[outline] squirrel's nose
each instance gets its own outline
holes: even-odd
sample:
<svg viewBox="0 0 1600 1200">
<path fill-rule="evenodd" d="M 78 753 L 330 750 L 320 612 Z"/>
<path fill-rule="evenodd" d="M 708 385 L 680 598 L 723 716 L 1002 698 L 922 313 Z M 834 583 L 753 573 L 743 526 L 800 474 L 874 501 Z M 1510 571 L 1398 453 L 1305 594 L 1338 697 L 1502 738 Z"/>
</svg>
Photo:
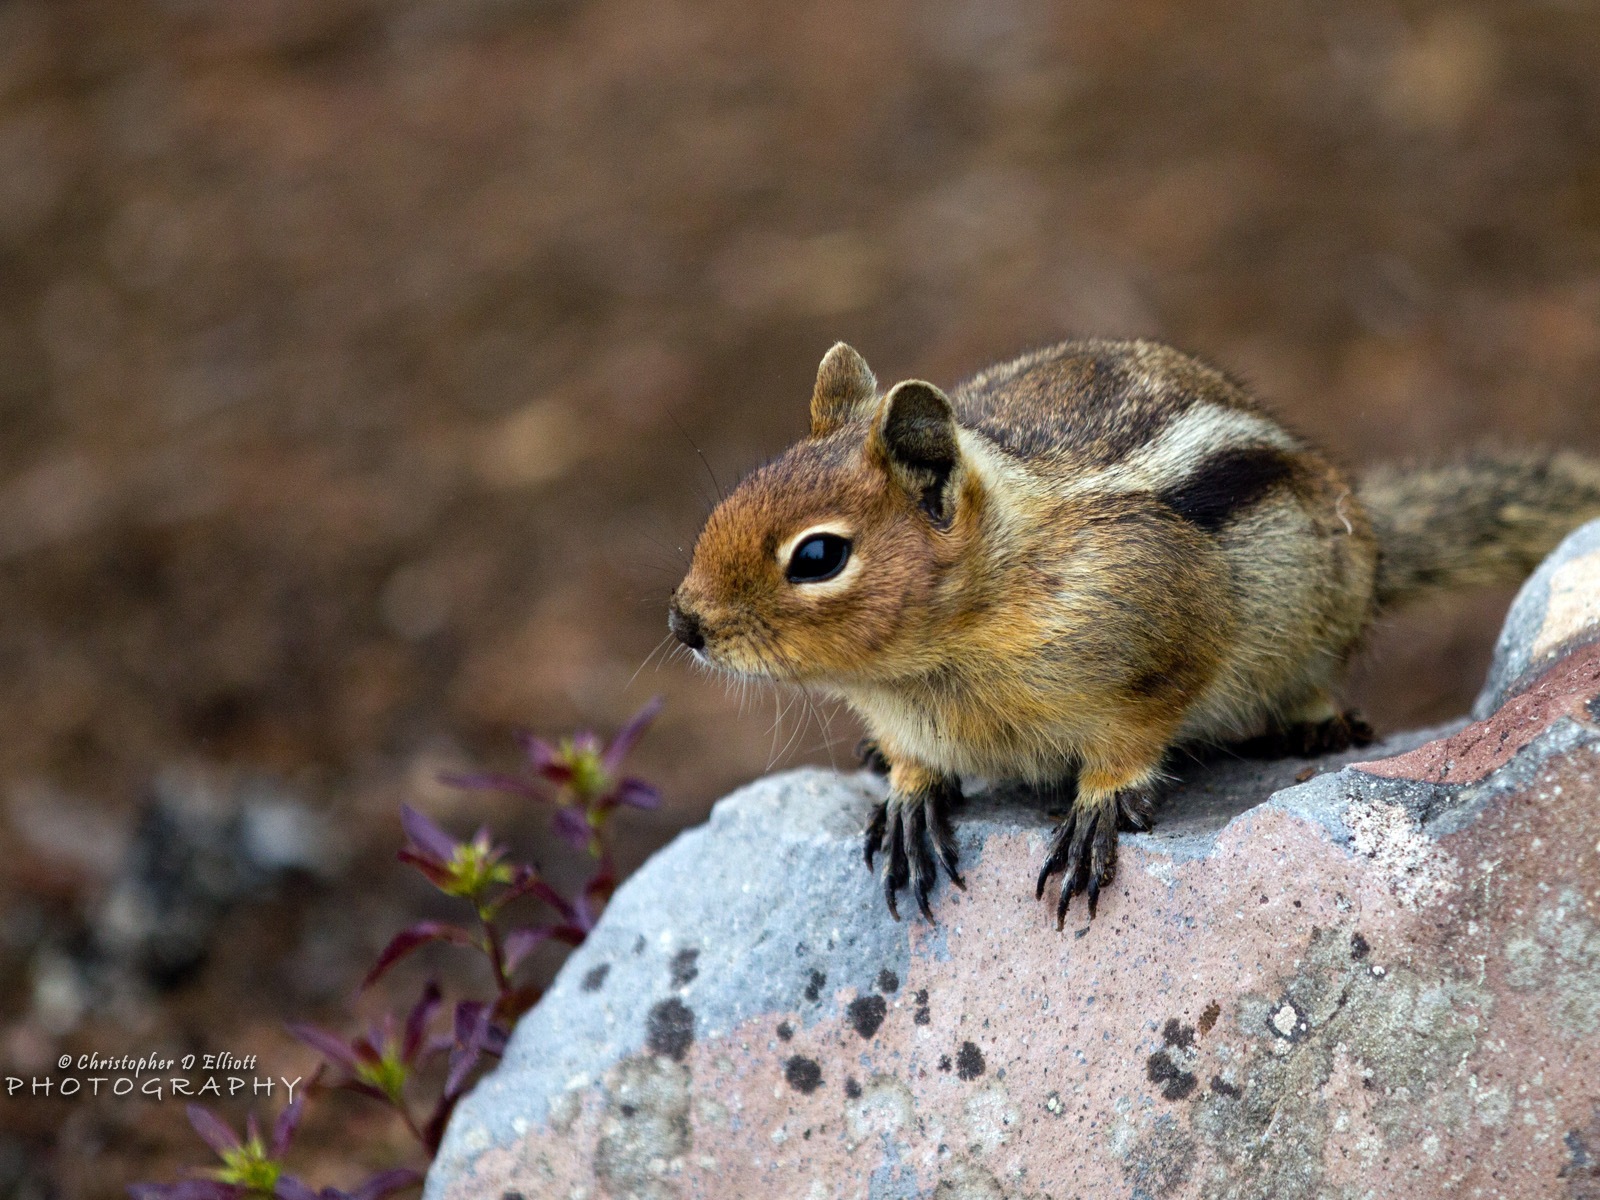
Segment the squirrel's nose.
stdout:
<svg viewBox="0 0 1600 1200">
<path fill-rule="evenodd" d="M 691 611 L 683 609 L 674 597 L 669 606 L 668 626 L 672 634 L 691 651 L 701 651 L 706 644 L 702 625 L 698 616 Z"/>
</svg>

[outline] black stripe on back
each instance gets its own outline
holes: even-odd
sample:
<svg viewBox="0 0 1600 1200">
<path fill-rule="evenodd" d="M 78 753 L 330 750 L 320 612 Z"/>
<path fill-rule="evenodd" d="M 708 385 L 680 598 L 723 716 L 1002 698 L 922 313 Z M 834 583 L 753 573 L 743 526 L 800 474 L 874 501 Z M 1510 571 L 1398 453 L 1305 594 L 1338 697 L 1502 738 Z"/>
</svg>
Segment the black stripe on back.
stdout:
<svg viewBox="0 0 1600 1200">
<path fill-rule="evenodd" d="M 1183 482 L 1157 493 L 1157 498 L 1179 516 L 1207 532 L 1215 532 L 1241 512 L 1253 506 L 1294 471 L 1294 463 L 1290 455 L 1278 449 L 1258 446 L 1225 450 L 1207 459 Z"/>
</svg>

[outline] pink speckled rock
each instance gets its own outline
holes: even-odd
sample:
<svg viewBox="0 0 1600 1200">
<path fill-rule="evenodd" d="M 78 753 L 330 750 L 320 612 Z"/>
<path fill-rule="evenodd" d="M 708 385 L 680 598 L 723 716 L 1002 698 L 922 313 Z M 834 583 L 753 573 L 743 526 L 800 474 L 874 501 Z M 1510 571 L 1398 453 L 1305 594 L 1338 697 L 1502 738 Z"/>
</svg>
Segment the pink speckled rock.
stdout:
<svg viewBox="0 0 1600 1200">
<path fill-rule="evenodd" d="M 878 782 L 806 770 L 761 781 L 719 804 L 708 826 L 683 835 L 630 880 L 543 1002 L 521 1022 L 503 1065 L 461 1105 L 428 1183 L 426 1200 L 669 1197 L 1054 1197 L 1600 1197 L 1600 651 L 1600 621 L 1584 589 L 1600 580 L 1600 525 L 1566 544 L 1518 600 L 1478 720 L 1317 763 L 1318 777 L 1293 787 L 1305 763 L 1225 763 L 1185 770 L 1152 835 L 1124 836 L 1118 876 L 1095 921 L 1055 932 L 1051 905 L 1031 896 L 1051 819 L 1022 796 L 978 797 L 956 823 L 969 890 L 936 893 L 937 925 L 892 922 L 859 856 L 859 833 Z"/>
</svg>

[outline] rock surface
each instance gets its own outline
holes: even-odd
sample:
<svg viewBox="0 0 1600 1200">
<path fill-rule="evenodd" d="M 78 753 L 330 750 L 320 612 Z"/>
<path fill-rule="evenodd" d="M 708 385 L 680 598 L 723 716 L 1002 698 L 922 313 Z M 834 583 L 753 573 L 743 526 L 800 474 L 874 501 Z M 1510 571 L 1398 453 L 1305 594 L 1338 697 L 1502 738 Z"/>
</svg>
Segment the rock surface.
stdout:
<svg viewBox="0 0 1600 1200">
<path fill-rule="evenodd" d="M 1473 722 L 1395 738 L 1375 748 L 1309 764 L 1223 762 L 1184 770 L 1153 834 L 1124 837 L 1117 880 L 1090 925 L 1079 909 L 1061 934 L 1031 890 L 1051 820 L 1024 795 L 981 796 L 956 821 L 968 890 L 936 893 L 937 925 L 892 922 L 859 855 L 859 834 L 879 781 L 810 770 L 763 780 L 720 803 L 708 825 L 683 835 L 620 889 L 600 926 L 517 1030 L 502 1066 L 461 1105 L 427 1185 L 426 1200 L 555 1197 L 924 1197 L 959 1200 L 1011 1197 L 1600 1197 L 1600 523 L 1572 536 L 1518 597 Z"/>
</svg>

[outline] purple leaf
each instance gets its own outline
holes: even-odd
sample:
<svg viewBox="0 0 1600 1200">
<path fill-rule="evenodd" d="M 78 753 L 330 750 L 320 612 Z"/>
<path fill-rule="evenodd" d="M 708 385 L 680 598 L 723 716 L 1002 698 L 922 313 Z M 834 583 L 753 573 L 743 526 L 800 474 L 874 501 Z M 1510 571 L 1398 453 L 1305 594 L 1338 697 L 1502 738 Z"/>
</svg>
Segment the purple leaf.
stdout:
<svg viewBox="0 0 1600 1200">
<path fill-rule="evenodd" d="M 419 850 L 443 862 L 449 862 L 454 854 L 456 843 L 448 834 L 422 813 L 408 805 L 401 805 L 402 826 L 410 842 Z"/>
<path fill-rule="evenodd" d="M 539 769 L 540 777 L 558 786 L 565 786 L 570 784 L 577 775 L 571 766 L 562 762 L 553 762 Z"/>
<path fill-rule="evenodd" d="M 468 1044 L 471 1040 L 475 1029 L 487 1020 L 490 1005 L 481 1001 L 464 1001 L 457 1002 L 454 1014 L 454 1029 L 455 1045 L 460 1046 Z"/>
<path fill-rule="evenodd" d="M 380 1048 L 386 1044 L 383 1028 L 375 1024 L 370 1026 L 367 1035 L 352 1041 L 351 1047 L 360 1065 L 371 1067 L 380 1064 L 384 1058 Z M 385 1013 L 385 1022 L 392 1027 L 393 1015 Z"/>
<path fill-rule="evenodd" d="M 197 1133 L 213 1151 L 220 1155 L 240 1148 L 241 1142 L 235 1133 L 209 1110 L 197 1105 L 189 1105 L 186 1109 L 188 1120 Z"/>
<path fill-rule="evenodd" d="M 610 892 L 591 891 L 587 888 L 578 905 L 577 927 L 580 935 L 579 940 L 570 943 L 575 946 L 579 944 L 596 925 L 600 913 L 609 897 Z"/>
<path fill-rule="evenodd" d="M 560 913 L 569 921 L 573 920 L 576 916 L 576 910 L 573 904 L 547 883 L 542 883 L 531 890 L 533 894 Z"/>
<path fill-rule="evenodd" d="M 450 1056 L 450 1071 L 444 1085 L 443 1095 L 452 1098 L 459 1096 L 463 1092 L 468 1077 L 483 1056 L 483 1048 L 480 1043 L 456 1048 Z"/>
<path fill-rule="evenodd" d="M 576 849 L 587 849 L 594 835 L 594 831 L 584 813 L 569 807 L 562 807 L 556 811 L 552 823 L 555 831 L 563 840 Z"/>
<path fill-rule="evenodd" d="M 241 1189 L 210 1180 L 186 1180 L 168 1184 L 134 1184 L 127 1189 L 132 1200 L 234 1200 L 242 1194 Z"/>
<path fill-rule="evenodd" d="M 273 1125 L 270 1151 L 273 1158 L 278 1158 L 284 1153 L 298 1128 L 303 1115 L 305 1094 L 302 1090 L 279 1114 Z"/>
<path fill-rule="evenodd" d="M 381 1016 L 381 1020 L 369 1026 L 369 1035 L 354 1047 L 365 1062 L 375 1065 L 383 1061 L 388 1049 L 398 1044 L 398 1028 L 395 1016 L 392 1012 L 386 1011 Z"/>
<path fill-rule="evenodd" d="M 396 855 L 398 860 L 416 868 L 435 886 L 443 890 L 454 882 L 454 876 L 446 867 L 432 858 L 403 847 Z"/>
<path fill-rule="evenodd" d="M 291 1023 L 286 1026 L 291 1035 L 316 1050 L 336 1065 L 352 1070 L 358 1065 L 359 1059 L 350 1045 L 329 1031 L 307 1023 Z"/>
<path fill-rule="evenodd" d="M 470 1072 L 485 1053 L 496 1055 L 503 1053 L 508 1037 L 508 1031 L 493 1022 L 493 1005 L 468 1000 L 457 1004 L 455 1025 L 456 1043 L 450 1058 L 450 1068 L 443 1092 L 444 1097 L 451 1098 L 459 1095 Z"/>
<path fill-rule="evenodd" d="M 528 894 L 534 894 L 547 903 L 552 903 L 559 908 L 566 903 L 554 889 L 540 879 L 534 868 L 527 866 L 519 866 L 510 884 L 494 900 L 491 907 L 493 912 L 497 912 L 512 902 Z"/>
<path fill-rule="evenodd" d="M 640 809 L 651 810 L 658 808 L 662 801 L 661 793 L 653 786 L 637 778 L 630 777 L 623 780 L 615 794 L 616 803 Z"/>
<path fill-rule="evenodd" d="M 482 1048 L 485 1053 L 498 1057 L 503 1055 L 509 1041 L 509 1032 L 499 1025 L 491 1024 L 488 1028 L 484 1036 Z"/>
<path fill-rule="evenodd" d="M 449 1073 L 444 1086 L 444 1095 L 451 1096 L 459 1095 L 467 1076 L 482 1056 L 484 1043 L 490 1026 L 491 1012 L 489 1005 L 479 1002 L 465 1001 L 458 1004 L 456 1010 L 455 1031 L 456 1043 L 450 1057 Z"/>
<path fill-rule="evenodd" d="M 535 949 L 550 939 L 554 928 L 548 925 L 516 929 L 507 934 L 504 940 L 504 969 L 508 975 Z"/>
<path fill-rule="evenodd" d="M 579 924 L 562 924 L 553 927 L 550 932 L 550 938 L 574 947 L 581 945 L 587 936 L 587 930 Z"/>
<path fill-rule="evenodd" d="M 408 1064 L 413 1062 L 422 1044 L 427 1022 L 442 1001 L 441 990 L 436 980 L 430 980 L 419 999 L 408 1014 L 402 1047 L 402 1060 Z"/>
<path fill-rule="evenodd" d="M 409 927 L 395 936 L 380 955 L 376 963 L 360 985 L 361 990 L 368 988 L 402 958 L 419 947 L 432 941 L 441 940 L 475 948 L 477 944 L 470 932 L 458 926 L 434 921 L 425 921 Z"/>
<path fill-rule="evenodd" d="M 517 734 L 517 739 L 522 746 L 529 763 L 539 775 L 558 783 L 566 782 L 571 775 L 570 768 L 563 762 L 559 751 L 548 742 L 523 730 Z"/>
<path fill-rule="evenodd" d="M 660 695 L 650 699 L 620 730 L 605 753 L 601 763 L 608 775 L 613 774 L 639 739 L 661 711 L 664 701 Z"/>
</svg>

